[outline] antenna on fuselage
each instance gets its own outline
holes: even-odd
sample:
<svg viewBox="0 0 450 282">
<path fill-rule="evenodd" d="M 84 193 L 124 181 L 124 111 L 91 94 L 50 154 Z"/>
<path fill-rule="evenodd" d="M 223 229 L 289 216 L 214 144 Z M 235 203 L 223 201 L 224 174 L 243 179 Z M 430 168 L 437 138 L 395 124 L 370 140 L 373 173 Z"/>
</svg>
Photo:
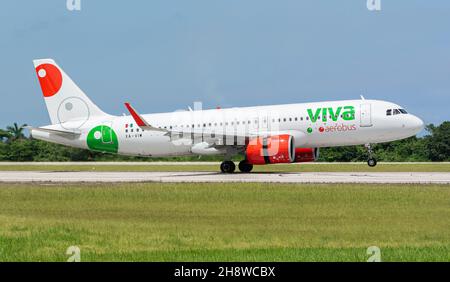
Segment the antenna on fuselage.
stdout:
<svg viewBox="0 0 450 282">
<path fill-rule="evenodd" d="M 360 95 L 361 100 L 365 100 L 365 99 L 363 95 Z"/>
</svg>

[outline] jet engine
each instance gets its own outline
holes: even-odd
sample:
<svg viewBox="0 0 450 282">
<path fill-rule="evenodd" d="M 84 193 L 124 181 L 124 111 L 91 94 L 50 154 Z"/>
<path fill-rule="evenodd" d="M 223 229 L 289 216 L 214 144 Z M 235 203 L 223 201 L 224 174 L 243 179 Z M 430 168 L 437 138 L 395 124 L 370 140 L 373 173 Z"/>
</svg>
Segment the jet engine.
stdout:
<svg viewBox="0 0 450 282">
<path fill-rule="evenodd" d="M 294 140 L 292 136 L 287 134 L 279 135 L 263 137 L 258 137 L 251 140 L 249 142 L 246 149 L 246 159 L 249 164 L 258 165 L 267 164 L 286 163 L 290 163 L 294 161 L 295 157 L 295 153 Z"/>
<path fill-rule="evenodd" d="M 296 148 L 295 151 L 295 157 L 294 162 L 310 162 L 317 161 L 317 160 L 319 156 L 319 148 Z"/>
</svg>

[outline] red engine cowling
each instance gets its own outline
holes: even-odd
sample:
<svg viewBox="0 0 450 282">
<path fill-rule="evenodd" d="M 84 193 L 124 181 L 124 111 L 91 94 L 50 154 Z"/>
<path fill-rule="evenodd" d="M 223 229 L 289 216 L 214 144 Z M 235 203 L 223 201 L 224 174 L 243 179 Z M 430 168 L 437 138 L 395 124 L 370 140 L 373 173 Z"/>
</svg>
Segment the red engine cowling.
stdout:
<svg viewBox="0 0 450 282">
<path fill-rule="evenodd" d="M 246 157 L 247 161 L 251 164 L 258 165 L 267 164 L 286 163 L 290 163 L 294 161 L 295 156 L 294 141 L 292 135 L 280 135 L 265 137 L 260 137 L 250 140 L 247 146 L 246 151 Z"/>
<path fill-rule="evenodd" d="M 317 148 L 296 148 L 295 151 L 295 157 L 294 162 L 312 162 L 317 160 L 319 156 L 319 149 Z"/>
</svg>

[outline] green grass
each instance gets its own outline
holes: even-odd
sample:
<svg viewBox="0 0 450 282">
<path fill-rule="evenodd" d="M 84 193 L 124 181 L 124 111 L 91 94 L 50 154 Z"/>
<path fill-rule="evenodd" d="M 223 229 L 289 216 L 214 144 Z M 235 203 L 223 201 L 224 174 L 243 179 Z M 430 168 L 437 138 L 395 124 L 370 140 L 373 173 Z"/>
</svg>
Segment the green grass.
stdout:
<svg viewBox="0 0 450 282">
<path fill-rule="evenodd" d="M 313 164 L 285 164 L 275 165 L 255 166 L 253 171 L 258 172 L 272 171 L 270 172 L 450 172 L 450 163 L 427 163 L 411 164 L 407 163 L 403 164 L 399 163 L 379 163 L 376 167 L 372 168 L 365 164 L 360 163 L 356 164 L 352 163 L 328 163 L 324 164 L 318 163 Z M 198 171 L 215 172 L 219 171 L 219 163 L 216 165 L 206 164 L 201 164 L 193 162 L 191 165 L 157 165 L 153 164 L 133 165 L 104 165 L 100 164 L 84 165 L 56 164 L 57 165 L 0 165 L 0 171 L 179 171 Z"/>
<path fill-rule="evenodd" d="M 450 261 L 450 185 L 308 185 L 274 184 L 174 184 L 146 183 L 142 184 L 54 184 L 50 185 L 0 184 L 0 261 L 66 261 L 68 257 L 65 253 L 68 247 L 75 245 L 81 248 L 81 261 L 366 261 L 368 257 L 366 253 L 367 248 L 374 245 L 380 247 L 383 261 Z"/>
</svg>

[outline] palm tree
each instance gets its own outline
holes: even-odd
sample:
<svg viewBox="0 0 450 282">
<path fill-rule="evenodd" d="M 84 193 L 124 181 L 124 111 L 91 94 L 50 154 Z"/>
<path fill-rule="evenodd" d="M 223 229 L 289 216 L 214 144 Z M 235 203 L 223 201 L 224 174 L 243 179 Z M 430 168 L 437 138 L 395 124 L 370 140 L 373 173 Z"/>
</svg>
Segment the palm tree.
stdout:
<svg viewBox="0 0 450 282">
<path fill-rule="evenodd" d="M 0 142 L 4 141 L 3 140 L 3 139 L 8 138 L 11 136 L 10 133 L 4 130 L 0 129 Z"/>
<path fill-rule="evenodd" d="M 13 141 L 21 139 L 24 139 L 25 137 L 23 133 L 23 131 L 27 125 L 28 124 L 24 124 L 20 126 L 19 127 L 17 123 L 14 123 L 13 126 L 7 126 L 7 133 L 9 133 L 9 140 Z"/>
</svg>

